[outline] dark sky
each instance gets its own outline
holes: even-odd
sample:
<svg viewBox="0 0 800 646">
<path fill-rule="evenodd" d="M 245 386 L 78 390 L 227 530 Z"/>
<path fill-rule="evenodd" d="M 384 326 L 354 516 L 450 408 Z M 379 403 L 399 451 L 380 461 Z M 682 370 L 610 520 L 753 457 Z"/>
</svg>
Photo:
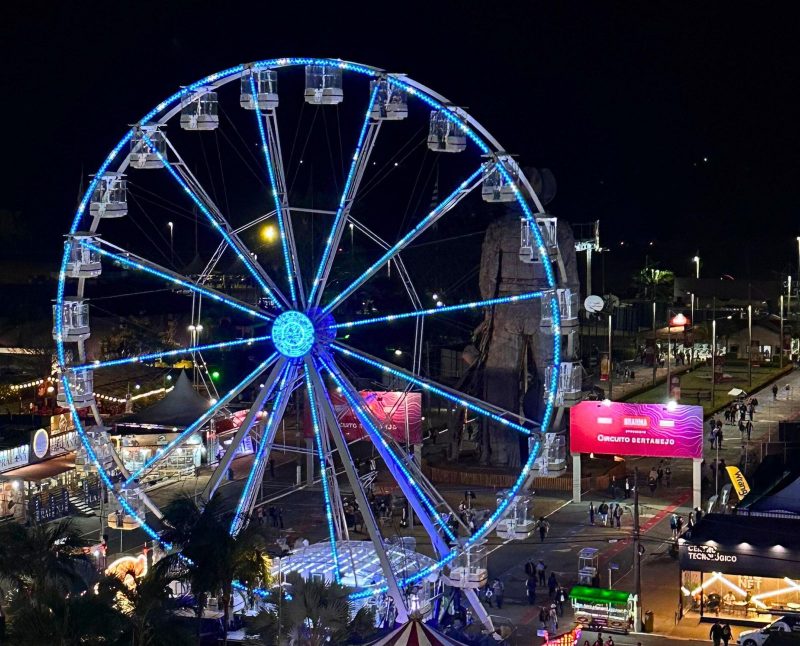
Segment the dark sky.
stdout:
<svg viewBox="0 0 800 646">
<path fill-rule="evenodd" d="M 36 251 L 55 260 L 61 237 L 68 227 L 82 173 L 91 173 L 128 125 L 180 85 L 236 63 L 283 55 L 321 55 L 345 58 L 406 73 L 468 108 L 523 164 L 552 168 L 560 186 L 551 210 L 576 223 L 600 218 L 604 245 L 611 247 L 607 269 L 642 262 L 648 253 L 679 274 L 691 271 L 690 257 L 699 249 L 706 275 L 764 278 L 796 261 L 800 176 L 797 86 L 799 69 L 796 16 L 757 4 L 704 3 L 448 2 L 427 3 L 191 2 L 175 0 L 168 2 L 5 2 L 0 10 L 0 72 L 4 133 L 0 209 L 20 211 L 33 222 L 40 237 Z"/>
</svg>

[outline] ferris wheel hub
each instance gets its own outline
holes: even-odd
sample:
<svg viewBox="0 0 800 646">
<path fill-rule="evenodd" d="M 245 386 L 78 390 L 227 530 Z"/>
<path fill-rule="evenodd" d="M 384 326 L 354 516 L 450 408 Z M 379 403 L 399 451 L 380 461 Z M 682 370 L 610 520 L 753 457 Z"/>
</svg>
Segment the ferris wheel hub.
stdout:
<svg viewBox="0 0 800 646">
<path fill-rule="evenodd" d="M 291 310 L 283 313 L 278 316 L 273 324 L 271 335 L 273 344 L 279 353 L 286 357 L 297 358 L 304 356 L 312 349 L 316 340 L 315 329 L 311 320 L 302 312 Z"/>
</svg>

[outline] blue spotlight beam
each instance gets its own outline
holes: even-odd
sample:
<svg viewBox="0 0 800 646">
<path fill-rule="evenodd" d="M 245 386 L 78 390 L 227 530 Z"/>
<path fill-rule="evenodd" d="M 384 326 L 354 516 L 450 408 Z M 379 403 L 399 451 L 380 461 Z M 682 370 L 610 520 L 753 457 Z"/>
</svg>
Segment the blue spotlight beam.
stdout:
<svg viewBox="0 0 800 646">
<path fill-rule="evenodd" d="M 438 523 L 439 527 L 451 541 L 456 541 L 455 536 L 450 528 L 443 520 L 433 504 L 400 459 L 396 455 L 378 428 L 361 397 L 344 377 L 330 358 L 326 358 L 320 355 L 319 360 L 335 384 L 342 392 L 351 408 L 367 431 L 375 447 L 390 470 L 394 479 L 416 511 L 429 533 L 439 533 L 434 523 Z"/>
<path fill-rule="evenodd" d="M 323 309 L 323 313 L 330 313 L 362 285 L 384 265 L 447 212 L 453 208 L 476 187 L 482 183 L 485 171 L 492 167 L 490 162 L 482 165 L 465 180 L 424 218 L 387 251 L 360 276 L 327 304 Z"/>
<path fill-rule="evenodd" d="M 170 175 L 203 214 L 214 229 L 218 232 L 245 267 L 259 286 L 276 304 L 279 309 L 283 309 L 281 303 L 285 301 L 277 290 L 272 290 L 265 281 L 243 244 L 233 239 L 231 232 L 226 230 L 227 226 L 223 226 L 219 219 L 212 213 L 206 205 L 189 186 L 173 167 L 166 157 L 161 153 L 146 134 L 142 131 L 142 140 L 156 155 Z"/>
<path fill-rule="evenodd" d="M 541 290 L 517 295 L 489 299 L 467 303 L 426 309 L 403 313 L 381 316 L 334 324 L 330 329 L 349 329 L 355 327 L 372 324 L 388 322 L 405 319 L 423 317 L 433 315 L 480 308 L 540 298 L 545 294 Z"/>
<path fill-rule="evenodd" d="M 110 251 L 92 242 L 82 241 L 81 245 L 115 261 L 128 268 L 144 272 L 204 296 L 262 320 L 271 321 L 275 318 L 264 312 L 259 311 L 240 301 L 210 288 L 200 286 L 184 279 L 177 274 L 133 254 L 124 251 L 124 255 Z"/>
<path fill-rule="evenodd" d="M 290 397 L 292 389 L 287 387 L 287 382 L 295 377 L 296 371 L 296 365 L 288 361 L 284 368 L 271 410 L 257 448 L 251 468 L 238 502 L 236 510 L 230 528 L 230 534 L 235 536 L 246 524 L 256 483 L 256 473 L 263 477 L 263 471 L 269 453 L 268 449 L 272 444 L 279 422 L 282 418 Z"/>
<path fill-rule="evenodd" d="M 138 469 L 129 476 L 125 482 L 126 486 L 138 478 L 157 462 L 163 459 L 186 440 L 194 433 L 201 429 L 215 414 L 232 400 L 250 384 L 273 363 L 281 356 L 276 352 L 271 355 L 261 363 L 242 380 L 215 403 L 199 418 L 183 431 L 175 438 L 148 460 Z"/>
<path fill-rule="evenodd" d="M 287 221 L 288 213 L 285 209 L 286 199 L 286 187 L 279 184 L 274 164 L 275 160 L 271 152 L 264 126 L 262 113 L 258 105 L 257 91 L 253 74 L 249 78 L 250 90 L 255 108 L 254 113 L 257 121 L 260 139 L 271 188 L 271 194 L 275 207 L 281 241 L 282 252 L 292 304 L 296 308 L 298 304 L 298 289 L 302 291 L 302 281 L 293 251 L 291 223 Z M 279 145 L 273 141 L 273 145 Z"/>
<path fill-rule="evenodd" d="M 445 387 L 421 379 L 406 371 L 384 362 L 372 356 L 340 343 L 332 343 L 330 349 L 378 369 L 444 398 L 475 413 L 488 418 L 496 423 L 519 432 L 525 435 L 532 435 L 536 432 L 489 409 L 486 403 Z M 539 424 L 531 420 L 524 420 L 533 427 L 539 427 Z M 504 414 L 513 415 L 519 419 L 523 419 L 518 415 L 498 409 Z M 540 428 L 546 428 L 543 422 Z"/>
<path fill-rule="evenodd" d="M 351 163 L 331 230 L 330 234 L 327 239 L 323 253 L 313 281 L 309 298 L 309 304 L 315 307 L 318 303 L 318 297 L 321 298 L 327 276 L 332 264 L 334 255 L 330 252 L 338 247 L 347 219 L 347 215 L 352 207 L 365 164 L 374 141 L 374 137 L 370 137 L 370 142 L 366 155 L 362 155 L 367 134 L 371 127 L 380 128 L 380 121 L 372 120 L 371 115 L 379 89 L 377 82 L 372 90 Z"/>
<path fill-rule="evenodd" d="M 336 582 L 341 584 L 341 576 L 334 524 L 332 504 L 329 490 L 326 455 L 323 449 L 318 412 L 318 407 L 307 360 L 303 365 L 306 387 L 308 396 L 316 447 L 320 466 L 320 474 L 326 511 L 326 517 Z"/>
<path fill-rule="evenodd" d="M 167 351 L 146 354 L 128 358 L 104 361 L 99 361 L 92 363 L 84 364 L 71 367 L 74 371 L 83 371 L 94 370 L 114 366 L 138 363 L 210 350 L 223 349 L 263 342 L 272 339 L 269 335 L 247 338 L 188 347 Z"/>
</svg>

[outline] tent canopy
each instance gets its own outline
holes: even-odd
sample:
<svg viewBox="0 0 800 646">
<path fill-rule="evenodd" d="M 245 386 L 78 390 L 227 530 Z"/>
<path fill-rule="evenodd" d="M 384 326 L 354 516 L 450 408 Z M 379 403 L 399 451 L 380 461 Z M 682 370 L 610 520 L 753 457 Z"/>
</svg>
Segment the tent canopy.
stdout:
<svg viewBox="0 0 800 646">
<path fill-rule="evenodd" d="M 441 634 L 425 624 L 421 620 L 412 618 L 409 622 L 392 631 L 372 644 L 371 646 L 463 646 L 463 644 Z"/>
<path fill-rule="evenodd" d="M 186 428 L 198 419 L 210 406 L 210 401 L 196 392 L 188 376 L 182 371 L 175 383 L 174 388 L 162 399 L 136 412 L 124 415 L 116 420 L 117 425 L 131 426 L 148 425 L 155 425 L 169 427 Z"/>
</svg>

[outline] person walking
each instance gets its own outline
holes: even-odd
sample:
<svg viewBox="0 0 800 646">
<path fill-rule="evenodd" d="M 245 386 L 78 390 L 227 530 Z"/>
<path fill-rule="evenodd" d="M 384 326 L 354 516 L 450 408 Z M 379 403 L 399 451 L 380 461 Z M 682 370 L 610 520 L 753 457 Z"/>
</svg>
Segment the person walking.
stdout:
<svg viewBox="0 0 800 646">
<path fill-rule="evenodd" d="M 738 429 L 740 433 L 740 437 L 741 441 L 744 441 L 746 430 L 746 428 L 744 420 L 740 419 L 738 423 Z"/>
<path fill-rule="evenodd" d="M 615 508 L 613 517 L 616 528 L 621 528 L 621 522 L 622 512 L 621 507 L 618 503 Z"/>
<path fill-rule="evenodd" d="M 537 583 L 535 576 L 528 576 L 526 580 L 525 586 L 528 603 L 531 606 L 535 604 Z"/>
<path fill-rule="evenodd" d="M 718 433 L 717 428 L 714 424 L 709 432 L 708 438 L 710 443 L 710 448 L 713 450 L 716 446 L 717 437 Z"/>
<path fill-rule="evenodd" d="M 775 401 L 777 400 L 778 388 L 777 384 L 774 384 L 771 390 L 772 390 L 773 397 L 773 401 Z"/>
<path fill-rule="evenodd" d="M 732 637 L 732 632 L 729 623 L 726 621 L 722 628 L 722 635 L 721 635 L 724 646 L 728 646 L 729 642 Z"/>
<path fill-rule="evenodd" d="M 538 584 L 544 586 L 546 583 L 546 570 L 547 566 L 541 558 L 536 564 L 535 569 L 538 580 Z"/>
<path fill-rule="evenodd" d="M 709 636 L 714 646 L 720 646 L 722 641 L 723 635 L 723 628 L 719 621 L 715 621 L 710 630 Z"/>
<path fill-rule="evenodd" d="M 495 578 L 491 585 L 492 595 L 494 599 L 498 609 L 501 609 L 502 607 L 504 596 L 504 585 L 499 578 Z"/>
<path fill-rule="evenodd" d="M 749 441 L 750 441 L 753 428 L 753 424 L 752 420 L 748 420 L 745 425 L 745 430 L 748 442 Z"/>
<path fill-rule="evenodd" d="M 556 607 L 554 603 L 550 607 L 548 615 L 549 623 L 551 631 L 553 634 L 557 633 L 558 627 L 558 617 Z"/>
<path fill-rule="evenodd" d="M 588 513 L 589 515 L 589 521 L 591 525 L 595 525 L 595 509 L 593 503 L 594 502 L 590 502 Z"/>
<path fill-rule="evenodd" d="M 556 576 L 554 572 L 551 572 L 549 576 L 547 581 L 549 596 L 550 599 L 554 601 L 558 584 Z"/>
<path fill-rule="evenodd" d="M 662 484 L 662 480 L 664 476 L 664 462 L 665 461 L 661 460 L 656 471 L 657 475 L 657 488 L 660 488 Z"/>
<path fill-rule="evenodd" d="M 564 610 L 566 602 L 566 591 L 563 586 L 559 586 L 556 593 L 556 603 L 559 616 L 562 617 L 564 616 Z"/>
<path fill-rule="evenodd" d="M 549 527 L 550 527 L 549 523 L 544 516 L 541 516 L 537 522 L 537 527 L 539 532 L 540 538 L 540 542 L 544 542 L 546 536 L 549 531 Z"/>
<path fill-rule="evenodd" d="M 655 492 L 657 485 L 657 476 L 654 469 L 650 471 L 648 478 L 648 485 L 650 490 L 651 496 L 655 494 Z"/>
<path fill-rule="evenodd" d="M 672 475 L 671 466 L 668 464 L 665 468 L 665 483 L 667 488 L 671 487 L 671 479 Z"/>
<path fill-rule="evenodd" d="M 717 436 L 716 441 L 718 446 L 720 450 L 723 448 L 723 442 L 724 436 L 722 427 L 721 426 L 717 428 Z"/>
<path fill-rule="evenodd" d="M 754 420 L 755 407 L 752 400 L 748 403 L 747 409 L 749 420 L 752 421 Z"/>
<path fill-rule="evenodd" d="M 630 479 L 627 475 L 625 478 L 624 484 L 625 494 L 624 493 L 625 499 L 630 499 L 631 487 Z"/>
</svg>

